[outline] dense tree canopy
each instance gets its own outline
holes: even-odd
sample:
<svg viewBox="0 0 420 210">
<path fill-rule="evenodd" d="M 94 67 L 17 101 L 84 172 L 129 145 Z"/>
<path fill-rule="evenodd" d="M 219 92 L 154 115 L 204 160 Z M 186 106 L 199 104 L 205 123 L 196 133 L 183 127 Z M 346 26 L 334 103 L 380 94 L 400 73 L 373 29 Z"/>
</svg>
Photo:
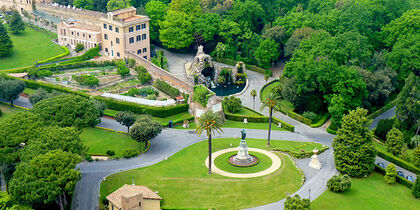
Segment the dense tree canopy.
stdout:
<svg viewBox="0 0 420 210">
<path fill-rule="evenodd" d="M 8 34 L 2 22 L 0 20 L 0 57 L 3 57 L 9 55 L 12 51 L 13 47 L 13 43 Z"/>
<path fill-rule="evenodd" d="M 7 21 L 9 25 L 9 31 L 10 31 L 15 34 L 16 34 L 25 30 L 25 25 L 21 17 L 21 16 L 17 10 L 13 10 L 11 16 Z"/>
<path fill-rule="evenodd" d="M 133 139 L 140 142 L 145 142 L 150 140 L 155 137 L 162 131 L 162 127 L 160 123 L 154 120 L 149 116 L 145 115 L 141 115 L 143 116 L 139 116 L 136 122 L 131 128 L 129 132 L 130 137 Z"/>
<path fill-rule="evenodd" d="M 157 41 L 159 37 L 159 31 L 160 27 L 159 26 L 159 22 L 164 20 L 168 6 L 162 2 L 156 0 L 152 0 L 145 5 L 145 11 L 148 16 L 149 16 L 150 20 L 149 22 L 150 26 L 150 34 L 151 40 L 153 40 Z"/>
<path fill-rule="evenodd" d="M 0 80 L 0 98 L 10 101 L 12 107 L 13 105 L 13 101 L 17 99 L 18 98 L 20 93 L 22 93 L 26 86 L 24 82 L 19 80 Z"/>
</svg>

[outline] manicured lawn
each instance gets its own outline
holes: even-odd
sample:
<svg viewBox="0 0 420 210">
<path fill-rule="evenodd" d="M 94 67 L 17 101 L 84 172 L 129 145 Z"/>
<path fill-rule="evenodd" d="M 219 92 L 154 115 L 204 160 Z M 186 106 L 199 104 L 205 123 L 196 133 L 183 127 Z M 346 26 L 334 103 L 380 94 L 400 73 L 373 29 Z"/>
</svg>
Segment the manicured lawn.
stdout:
<svg viewBox="0 0 420 210">
<path fill-rule="evenodd" d="M 23 92 L 24 93 L 28 95 L 29 95 L 33 94 L 36 90 L 29 88 L 25 88 Z"/>
<path fill-rule="evenodd" d="M 390 185 L 385 183 L 384 176 L 375 172 L 367 178 L 361 179 L 352 179 L 352 185 L 350 189 L 343 193 L 335 193 L 327 190 L 311 204 L 311 209 L 318 209 L 322 210 L 329 209 L 337 209 L 338 207 L 343 210 L 368 209 L 376 209 L 380 210 L 385 209 L 420 209 L 420 201 L 413 197 L 409 188 L 397 183 Z"/>
<path fill-rule="evenodd" d="M 277 82 L 274 82 L 269 85 L 265 88 L 264 89 L 261 93 L 261 97 L 263 100 L 266 96 L 267 95 L 275 88 L 282 85 L 279 81 L 275 81 Z"/>
<path fill-rule="evenodd" d="M 233 114 L 239 115 L 254 116 L 259 116 L 258 114 L 242 107 L 239 111 L 240 112 L 232 113 Z"/>
<path fill-rule="evenodd" d="M 51 41 L 52 39 L 56 38 L 56 34 L 50 33 L 46 34 L 46 33 L 36 31 L 30 27 L 26 27 L 25 31 L 15 35 L 10 33 L 9 34 L 13 42 L 14 47 L 12 54 L 7 57 L 0 58 L 0 70 L 9 69 L 27 66 L 35 64 L 36 61 L 39 61 L 64 53 L 64 50 L 60 46 L 56 44 Z"/>
<path fill-rule="evenodd" d="M 165 123 L 167 124 L 171 119 L 174 123 L 175 120 L 181 120 L 181 122 L 186 119 L 188 119 L 192 117 L 188 112 L 182 112 L 184 113 L 180 113 L 163 118 L 153 117 L 152 118 L 160 122 L 161 124 Z"/>
<path fill-rule="evenodd" d="M 23 111 L 25 110 L 15 107 L 12 108 L 10 105 L 8 105 L 0 103 L 0 109 L 2 113 L 2 115 L 0 117 L 0 123 L 4 121 L 7 117 L 14 113 Z"/>
<path fill-rule="evenodd" d="M 234 173 L 246 174 L 247 173 L 253 173 L 265 170 L 269 168 L 272 164 L 272 162 L 271 158 L 263 154 L 256 152 L 249 152 L 250 155 L 253 155 L 259 159 L 259 163 L 253 166 L 249 167 L 239 167 L 232 165 L 228 163 L 228 159 L 229 157 L 238 153 L 236 150 L 235 152 L 231 152 L 225 153 L 215 158 L 215 164 L 218 168 L 227 172 Z"/>
<path fill-rule="evenodd" d="M 301 186 L 302 176 L 291 160 L 286 156 L 278 154 L 282 161 L 281 169 L 269 175 L 261 177 L 246 179 L 239 179 L 224 177 L 216 174 L 208 175 L 204 162 L 207 157 L 207 142 L 204 141 L 193 145 L 177 153 L 173 156 L 164 161 L 149 167 L 131 170 L 111 175 L 103 181 L 100 188 L 101 198 L 106 196 L 120 187 L 125 184 L 130 184 L 145 185 L 155 191 L 159 191 L 159 194 L 163 199 L 161 206 L 165 208 L 206 208 L 229 209 L 238 209 L 258 206 L 274 202 L 280 200 L 285 197 L 286 193 L 293 193 Z M 239 139 L 214 139 L 213 144 L 213 151 L 229 148 L 231 143 L 235 145 L 239 144 Z M 255 145 L 264 144 L 264 140 L 247 139 L 250 147 L 254 147 Z M 265 145 L 260 148 L 266 149 Z"/>
<path fill-rule="evenodd" d="M 226 120 L 223 125 L 223 127 L 228 128 L 235 128 L 254 129 L 259 129 L 268 130 L 269 126 L 269 124 L 267 123 L 259 123 L 249 122 L 246 124 L 242 122 L 229 120 Z M 286 129 L 277 127 L 278 126 L 274 123 L 272 123 L 272 130 L 283 131 L 287 131 Z"/>
<path fill-rule="evenodd" d="M 122 157 L 123 152 L 128 149 L 144 149 L 144 143 L 140 144 L 140 143 L 130 138 L 128 135 L 120 133 L 109 131 L 104 130 L 96 128 L 85 128 L 80 136 L 83 141 L 85 145 L 89 147 L 88 154 L 91 155 L 106 155 L 106 150 L 113 150 L 117 156 Z"/>
</svg>

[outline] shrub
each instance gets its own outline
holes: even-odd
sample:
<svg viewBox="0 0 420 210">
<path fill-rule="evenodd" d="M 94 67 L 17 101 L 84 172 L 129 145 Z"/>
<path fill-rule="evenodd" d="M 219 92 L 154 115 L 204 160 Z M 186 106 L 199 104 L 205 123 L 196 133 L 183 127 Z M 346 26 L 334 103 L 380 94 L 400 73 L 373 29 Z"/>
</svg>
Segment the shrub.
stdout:
<svg viewBox="0 0 420 210">
<path fill-rule="evenodd" d="M 239 112 L 242 107 L 241 103 L 242 103 L 240 99 L 233 96 L 229 96 L 231 97 L 225 97 L 224 99 L 224 103 L 229 112 L 234 113 L 235 113 Z"/>
<path fill-rule="evenodd" d="M 84 45 L 80 43 L 76 45 L 75 50 L 76 52 L 80 52 L 80 51 L 84 50 Z"/>
<path fill-rule="evenodd" d="M 176 88 L 162 80 L 158 79 L 157 78 L 154 82 L 153 86 L 158 89 L 160 90 L 171 97 L 174 98 L 180 95 L 180 91 Z"/>
<path fill-rule="evenodd" d="M 130 68 L 133 68 L 134 67 L 136 63 L 135 59 L 129 58 L 131 59 L 127 59 L 127 63 Z"/>
<path fill-rule="evenodd" d="M 412 188 L 412 195 L 416 198 L 420 198 L 420 182 L 418 178 L 415 180 L 414 186 Z"/>
<path fill-rule="evenodd" d="M 135 70 L 138 74 L 137 78 L 139 79 L 141 84 L 144 84 L 150 81 L 152 78 L 150 74 L 145 67 L 141 66 L 137 66 L 136 65 Z"/>
<path fill-rule="evenodd" d="M 116 153 L 112 150 L 107 150 L 106 153 L 108 156 L 114 156 L 115 154 Z"/>
<path fill-rule="evenodd" d="M 387 151 L 393 153 L 391 154 L 397 155 L 401 154 L 403 146 L 404 146 L 404 135 L 401 131 L 396 128 L 393 128 L 387 133 L 386 138 L 386 145 Z"/>
<path fill-rule="evenodd" d="M 135 157 L 139 155 L 141 153 L 137 150 L 133 149 L 127 149 L 129 150 L 125 150 L 122 155 L 124 156 L 122 157 L 128 158 Z"/>
<path fill-rule="evenodd" d="M 153 120 L 150 116 L 146 115 L 142 115 L 138 117 L 136 122 L 132 127 L 129 132 L 130 137 L 135 140 L 139 142 L 145 142 L 150 140 L 155 137 L 162 131 L 162 127 L 160 123 L 157 121 Z"/>
<path fill-rule="evenodd" d="M 376 148 L 378 156 L 397 165 L 409 171 L 416 173 L 420 173 L 420 168 L 416 167 L 415 165 L 404 160 L 389 153 L 378 148 Z"/>
<path fill-rule="evenodd" d="M 391 184 L 395 183 L 396 181 L 396 179 L 397 173 L 395 165 L 392 163 L 390 163 L 386 168 L 386 173 L 384 177 L 386 182 L 386 183 Z"/>
<path fill-rule="evenodd" d="M 288 111 L 287 114 L 290 117 L 307 125 L 311 125 L 312 123 L 312 121 L 310 119 L 306 118 L 301 115 L 299 115 L 299 114 L 292 111 Z"/>
<path fill-rule="evenodd" d="M 214 94 L 215 93 L 209 92 L 209 91 L 205 86 L 201 85 L 198 85 L 194 87 L 194 89 L 193 100 L 198 103 L 205 107 L 207 106 L 207 103 L 210 96 Z"/>
<path fill-rule="evenodd" d="M 37 76 L 41 78 L 48 77 L 52 76 L 52 72 L 49 70 L 41 70 L 37 72 Z"/>
<path fill-rule="evenodd" d="M 139 95 L 139 89 L 135 88 L 130 88 L 127 93 L 126 95 L 132 96 Z"/>
<path fill-rule="evenodd" d="M 328 189 L 334 192 L 343 192 L 350 188 L 351 186 L 351 180 L 349 176 L 345 174 L 346 175 L 335 175 L 331 178 L 328 180 L 327 185 Z"/>
<path fill-rule="evenodd" d="M 313 122 L 318 121 L 319 117 L 320 116 L 316 114 L 313 112 L 307 111 L 303 113 L 302 116 L 312 121 Z"/>
<path fill-rule="evenodd" d="M 395 119 L 391 118 L 393 119 L 383 119 L 379 120 L 379 121 L 375 130 L 374 134 L 381 139 L 384 140 L 386 139 L 386 135 L 391 128 L 393 127 L 395 120 Z"/>
<path fill-rule="evenodd" d="M 414 164 L 418 167 L 420 167 L 420 145 L 419 145 L 414 149 L 413 154 L 413 160 Z"/>
<path fill-rule="evenodd" d="M 92 87 L 100 85 L 99 84 L 99 79 L 92 75 L 83 74 L 79 76 L 75 75 L 72 75 L 72 78 L 80 84 L 80 85 Z"/>
<path fill-rule="evenodd" d="M 310 200 L 308 199 L 301 199 L 299 195 L 296 194 L 294 197 L 288 196 L 287 195 L 286 200 L 284 204 L 284 209 L 287 210 L 309 210 L 310 208 Z"/>
<path fill-rule="evenodd" d="M 87 155 L 85 159 L 89 162 L 92 162 L 93 160 L 91 156 L 89 155 L 88 157 Z"/>
<path fill-rule="evenodd" d="M 124 65 L 119 65 L 117 68 L 117 73 L 122 77 L 129 76 L 130 74 L 130 69 Z"/>
</svg>

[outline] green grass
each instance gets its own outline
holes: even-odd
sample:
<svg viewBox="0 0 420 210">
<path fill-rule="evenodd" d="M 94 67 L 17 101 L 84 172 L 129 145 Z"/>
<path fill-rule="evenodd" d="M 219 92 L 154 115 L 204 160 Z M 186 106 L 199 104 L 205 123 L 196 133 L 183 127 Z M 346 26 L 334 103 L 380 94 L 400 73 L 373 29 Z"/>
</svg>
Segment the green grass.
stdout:
<svg viewBox="0 0 420 210">
<path fill-rule="evenodd" d="M 0 109 L 2 113 L 0 117 L 0 123 L 4 121 L 7 117 L 14 113 L 23 111 L 25 110 L 16 107 L 12 107 L 8 105 L 0 103 Z"/>
<path fill-rule="evenodd" d="M 254 129 L 259 129 L 268 130 L 269 126 L 269 124 L 267 123 L 259 123 L 249 122 L 246 124 L 243 123 L 243 122 L 228 120 L 226 120 L 223 125 L 223 127 L 228 128 L 235 128 Z M 287 131 L 286 129 L 277 127 L 278 126 L 274 123 L 272 123 L 272 130 L 283 131 Z"/>
<path fill-rule="evenodd" d="M 259 116 L 257 113 L 253 112 L 250 110 L 246 109 L 242 107 L 239 111 L 240 112 L 232 113 L 233 114 L 239 115 L 252 116 Z"/>
<path fill-rule="evenodd" d="M 275 87 L 283 85 L 278 81 L 272 83 L 265 88 L 264 89 L 261 94 L 261 99 L 264 99 Z M 281 100 L 279 103 L 281 107 L 283 112 L 293 111 L 294 110 L 294 106 L 292 102 L 285 100 Z"/>
<path fill-rule="evenodd" d="M 177 153 L 173 156 L 164 161 L 148 167 L 126 171 L 111 175 L 102 183 L 100 188 L 101 198 L 105 197 L 123 185 L 134 183 L 138 185 L 144 185 L 155 191 L 159 191 L 159 194 L 163 199 L 161 206 L 165 208 L 206 208 L 229 209 L 238 209 L 258 206 L 274 202 L 280 200 L 285 197 L 286 193 L 292 193 L 301 187 L 302 176 L 291 160 L 286 156 L 279 154 L 282 161 L 280 169 L 270 175 L 254 178 L 244 179 L 224 177 L 216 174 L 208 175 L 204 162 L 208 155 L 207 148 L 207 142 L 204 141 L 193 145 Z M 213 151 L 229 148 L 231 144 L 239 144 L 239 139 L 214 139 L 213 144 Z M 250 148 L 261 143 L 266 150 L 265 140 L 248 139 Z"/>
<path fill-rule="evenodd" d="M 274 82 L 264 88 L 264 89 L 261 94 L 261 98 L 264 99 L 274 88 L 282 85 L 279 81 L 275 81 L 277 82 Z"/>
<path fill-rule="evenodd" d="M 104 130 L 96 128 L 85 128 L 80 136 L 84 144 L 89 147 L 88 154 L 91 155 L 106 155 L 106 150 L 113 150 L 118 157 L 122 157 L 123 152 L 128 149 L 144 149 L 144 143 L 140 143 L 130 138 L 128 135 L 120 133 L 109 131 Z"/>
<path fill-rule="evenodd" d="M 161 123 L 162 124 L 164 123 L 168 123 L 170 119 L 171 120 L 173 121 L 178 120 L 182 120 L 191 118 L 191 115 L 187 112 L 182 112 L 184 113 L 180 113 L 170 116 L 164 118 L 152 117 L 153 119 Z"/>
<path fill-rule="evenodd" d="M 26 27 L 25 31 L 18 34 L 13 34 L 9 33 L 12 40 L 14 46 L 12 54 L 6 57 L 0 58 L 0 70 L 10 69 L 14 68 L 27 66 L 35 64 L 36 61 L 39 61 L 64 53 L 64 50 L 60 46 L 50 41 L 56 37 L 56 35 L 52 33 L 48 33 L 48 34 L 36 31 L 30 27 Z"/>
<path fill-rule="evenodd" d="M 267 169 L 272 165 L 272 161 L 271 158 L 261 153 L 255 152 L 249 152 L 251 156 L 252 155 L 253 155 L 259 159 L 259 163 L 255 165 L 250 167 L 240 167 L 232 165 L 228 162 L 228 158 L 233 155 L 237 154 L 237 151 L 233 152 L 228 152 L 221 155 L 217 157 L 214 161 L 215 164 L 218 168 L 227 172 L 233 173 L 237 173 L 242 174 L 259 172 Z"/>
<path fill-rule="evenodd" d="M 120 111 L 109 109 L 105 109 L 104 112 L 104 114 L 108 116 L 115 117 L 115 116 L 119 111 L 120 113 Z"/>
<path fill-rule="evenodd" d="M 370 209 L 378 209 L 382 210 L 389 209 L 420 209 L 420 201 L 415 199 L 411 194 L 411 190 L 404 186 L 397 183 L 390 185 L 385 183 L 384 177 L 378 173 L 375 172 L 366 178 L 360 179 L 353 178 L 351 188 L 347 191 L 343 193 L 335 193 L 328 190 L 323 193 L 322 195 L 312 202 L 311 209 L 318 209 L 322 210 L 327 209 L 337 209 L 338 206 L 340 210 Z"/>
<path fill-rule="evenodd" d="M 29 88 L 25 88 L 23 92 L 24 93 L 28 95 L 29 95 L 33 94 L 36 90 Z"/>
</svg>

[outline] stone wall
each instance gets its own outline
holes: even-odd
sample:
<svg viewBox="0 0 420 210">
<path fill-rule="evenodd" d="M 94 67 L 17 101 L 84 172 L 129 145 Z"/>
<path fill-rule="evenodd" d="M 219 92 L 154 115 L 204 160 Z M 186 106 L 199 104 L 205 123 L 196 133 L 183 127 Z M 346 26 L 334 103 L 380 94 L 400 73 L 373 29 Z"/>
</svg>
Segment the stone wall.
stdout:
<svg viewBox="0 0 420 210">
<path fill-rule="evenodd" d="M 24 11 L 22 10 L 28 11 L 32 11 L 32 6 L 31 4 L 27 4 L 26 1 L 26 0 L 21 2 L 24 2 L 22 3 L 21 4 L 19 0 L 13 1 L 15 0 L 0 0 L 0 9 L 4 9 L 8 10 L 15 9 L 20 12 Z"/>
<path fill-rule="evenodd" d="M 163 69 L 157 66 L 148 60 L 145 59 L 140 56 L 139 56 L 132 52 L 126 50 L 126 54 L 128 58 L 132 58 L 135 59 L 137 64 L 140 65 L 144 66 L 148 71 L 154 78 L 158 78 L 165 81 L 178 88 L 182 91 L 181 92 L 193 93 L 193 87 L 192 85 L 181 80 L 175 76 Z"/>
<path fill-rule="evenodd" d="M 79 21 L 88 24 L 101 26 L 101 21 L 98 20 L 102 17 L 106 17 L 106 14 L 101 12 L 94 11 L 88 10 L 82 10 L 65 7 L 53 6 L 49 4 L 36 4 L 36 9 L 41 11 L 55 16 L 61 19 L 66 20 L 71 17 Z"/>
</svg>

